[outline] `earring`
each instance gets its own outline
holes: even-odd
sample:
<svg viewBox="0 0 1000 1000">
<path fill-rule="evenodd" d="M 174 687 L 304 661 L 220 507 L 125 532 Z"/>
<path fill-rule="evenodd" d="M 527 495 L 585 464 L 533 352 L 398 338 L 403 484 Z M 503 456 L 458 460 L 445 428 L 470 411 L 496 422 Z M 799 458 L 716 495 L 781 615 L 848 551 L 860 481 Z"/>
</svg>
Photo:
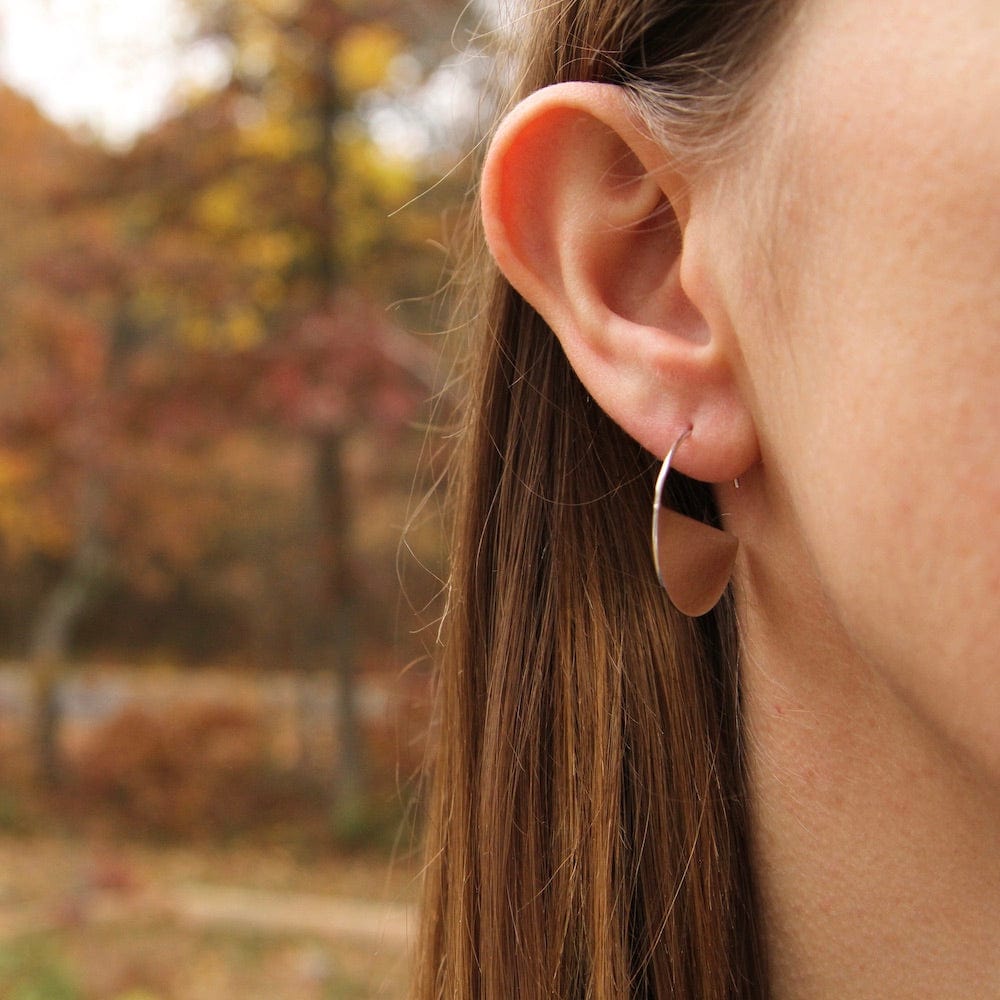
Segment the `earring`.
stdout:
<svg viewBox="0 0 1000 1000">
<path fill-rule="evenodd" d="M 662 494 L 675 454 L 679 447 L 692 432 L 690 426 L 675 442 L 663 461 L 655 487 L 652 520 L 652 553 L 657 576 L 673 605 L 686 616 L 693 617 L 704 615 L 716 605 L 728 585 L 739 544 L 735 536 L 662 506 Z"/>
</svg>

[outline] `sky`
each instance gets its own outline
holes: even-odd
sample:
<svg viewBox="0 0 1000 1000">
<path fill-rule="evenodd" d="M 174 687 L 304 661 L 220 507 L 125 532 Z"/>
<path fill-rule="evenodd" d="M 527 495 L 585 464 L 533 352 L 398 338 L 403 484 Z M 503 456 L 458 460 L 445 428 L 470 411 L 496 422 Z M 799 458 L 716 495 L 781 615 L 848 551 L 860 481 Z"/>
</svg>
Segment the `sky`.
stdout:
<svg viewBox="0 0 1000 1000">
<path fill-rule="evenodd" d="M 178 0 L 0 0 L 0 80 L 30 96 L 53 121 L 94 134 L 111 146 L 122 148 L 165 116 L 178 94 L 220 86 L 227 79 L 230 67 L 223 51 L 204 42 L 197 46 L 183 40 L 191 27 Z M 403 79 L 393 93 L 374 94 L 364 107 L 374 139 L 388 152 L 404 158 L 420 157 L 457 139 L 461 145 L 477 109 L 479 80 L 475 64 L 459 54 L 414 90 Z"/>
<path fill-rule="evenodd" d="M 176 0 L 0 0 L 0 79 L 33 98 L 50 118 L 66 126 L 87 128 L 112 145 L 125 145 L 140 132 L 154 124 L 167 111 L 172 96 L 187 88 L 215 86 L 225 78 L 227 68 L 223 54 L 204 45 L 193 49 L 178 44 L 188 26 Z"/>
</svg>

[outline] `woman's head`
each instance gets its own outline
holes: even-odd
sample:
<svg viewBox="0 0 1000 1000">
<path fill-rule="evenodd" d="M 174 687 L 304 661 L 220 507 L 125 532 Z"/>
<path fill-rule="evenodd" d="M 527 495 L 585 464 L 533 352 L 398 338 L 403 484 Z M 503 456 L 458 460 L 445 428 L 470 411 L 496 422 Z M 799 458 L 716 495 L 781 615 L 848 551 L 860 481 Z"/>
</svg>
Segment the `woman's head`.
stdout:
<svg viewBox="0 0 1000 1000">
<path fill-rule="evenodd" d="M 705 3 L 555 0 L 520 18 L 516 104 L 500 127 L 485 165 L 484 227 L 503 278 L 486 269 L 468 378 L 470 403 L 456 481 L 458 514 L 446 649 L 442 660 L 438 768 L 421 996 L 757 996 L 764 988 L 751 869 L 733 606 L 728 600 L 705 619 L 686 621 L 668 606 L 650 567 L 646 526 L 656 460 L 691 426 L 674 466 L 697 482 L 674 502 L 708 518 L 716 503 L 744 545 L 737 580 L 744 639 L 769 632 L 807 663 L 833 649 L 866 661 L 946 738 L 986 761 L 1000 759 L 988 712 L 947 680 L 961 667 L 979 688 L 997 684 L 986 627 L 998 595 L 996 547 L 969 528 L 996 510 L 996 323 L 998 82 L 990 1 L 814 0 Z M 956 496 L 945 491 L 968 476 L 976 483 Z M 936 602 L 955 628 L 934 620 Z"/>
</svg>

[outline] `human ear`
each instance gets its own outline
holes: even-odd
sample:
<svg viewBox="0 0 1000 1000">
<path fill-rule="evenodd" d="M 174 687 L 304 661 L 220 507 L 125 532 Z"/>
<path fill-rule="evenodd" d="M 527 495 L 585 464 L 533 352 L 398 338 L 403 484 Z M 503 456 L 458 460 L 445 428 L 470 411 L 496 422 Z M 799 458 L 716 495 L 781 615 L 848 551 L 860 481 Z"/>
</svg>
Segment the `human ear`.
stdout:
<svg viewBox="0 0 1000 1000">
<path fill-rule="evenodd" d="M 620 87 L 595 83 L 566 83 L 544 88 L 517 106 L 502 123 L 487 155 L 480 195 L 487 241 L 500 268 L 517 291 L 540 313 L 561 341 L 569 361 L 592 396 L 619 425 L 651 452 L 662 457 L 685 430 L 693 429 L 675 461 L 675 468 L 697 479 L 716 482 L 738 476 L 757 460 L 757 443 L 751 416 L 741 400 L 734 368 L 737 359 L 724 302 L 706 268 L 707 240 L 693 238 L 700 204 L 698 186 L 638 124 Z"/>
</svg>

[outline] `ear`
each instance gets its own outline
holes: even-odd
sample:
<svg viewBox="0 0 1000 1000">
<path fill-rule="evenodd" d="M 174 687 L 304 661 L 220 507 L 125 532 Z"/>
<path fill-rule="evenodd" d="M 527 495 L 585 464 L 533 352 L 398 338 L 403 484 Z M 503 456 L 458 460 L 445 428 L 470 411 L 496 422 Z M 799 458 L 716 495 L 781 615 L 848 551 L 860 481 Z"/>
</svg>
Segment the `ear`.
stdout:
<svg viewBox="0 0 1000 1000">
<path fill-rule="evenodd" d="M 503 122 L 488 152 L 482 183 L 482 211 L 488 243 L 495 258 L 513 287 L 540 313 L 560 339 L 569 360 L 591 395 L 619 425 L 655 455 L 664 455 L 687 428 L 694 429 L 675 458 L 675 468 L 704 482 L 737 478 L 759 458 L 752 417 L 741 401 L 733 366 L 738 360 L 722 296 L 709 277 L 708 240 L 695 238 L 700 192 L 662 147 L 646 134 L 633 116 L 621 88 L 607 84 L 569 83 L 550 86 L 522 102 Z"/>
</svg>

